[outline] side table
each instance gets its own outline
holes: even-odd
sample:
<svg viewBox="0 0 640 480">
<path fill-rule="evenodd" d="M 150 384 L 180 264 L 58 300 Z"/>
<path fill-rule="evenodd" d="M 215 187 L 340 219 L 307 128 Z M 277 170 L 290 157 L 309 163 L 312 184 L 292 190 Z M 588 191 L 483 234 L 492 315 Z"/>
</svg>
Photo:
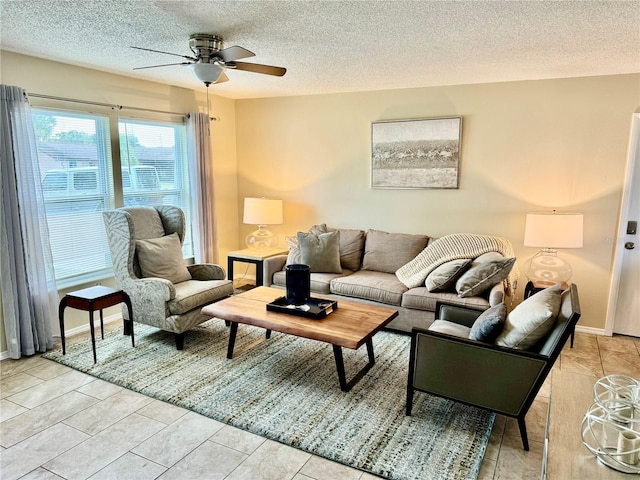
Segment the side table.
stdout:
<svg viewBox="0 0 640 480">
<path fill-rule="evenodd" d="M 266 258 L 288 253 L 288 250 L 280 248 L 263 249 L 246 249 L 230 252 L 228 254 L 228 279 L 233 282 L 234 262 L 239 262 L 248 263 L 256 265 L 256 286 L 263 286 L 263 263 Z"/>
<path fill-rule="evenodd" d="M 524 299 L 525 299 L 536 293 L 554 285 L 544 284 L 540 284 L 533 281 L 529 280 L 525 286 L 524 294 L 523 295 Z M 561 285 L 562 290 L 566 290 L 568 288 L 568 284 L 563 282 Z"/>
<path fill-rule="evenodd" d="M 59 306 L 59 318 L 61 334 L 62 352 L 64 356 L 66 352 L 64 321 L 64 311 L 66 307 L 69 307 L 89 312 L 89 321 L 92 343 L 94 363 L 97 362 L 95 342 L 95 336 L 93 318 L 93 312 L 98 309 L 100 313 L 100 326 L 102 339 L 104 339 L 103 324 L 103 309 L 109 307 L 117 305 L 121 303 L 125 303 L 129 312 L 129 321 L 123 319 L 124 323 L 125 334 L 130 334 L 133 348 L 135 348 L 132 305 L 128 294 L 124 291 L 104 286 L 94 286 L 88 288 L 68 293 L 61 300 Z"/>
</svg>

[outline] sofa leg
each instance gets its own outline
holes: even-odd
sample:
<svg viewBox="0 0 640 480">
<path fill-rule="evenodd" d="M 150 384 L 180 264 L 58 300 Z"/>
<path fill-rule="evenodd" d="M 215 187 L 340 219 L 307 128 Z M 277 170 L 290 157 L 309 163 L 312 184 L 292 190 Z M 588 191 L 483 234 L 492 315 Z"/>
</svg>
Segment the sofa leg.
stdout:
<svg viewBox="0 0 640 480">
<path fill-rule="evenodd" d="M 184 344 L 185 333 L 181 333 L 176 333 L 175 336 L 175 341 L 177 350 L 183 350 Z"/>
<path fill-rule="evenodd" d="M 517 419 L 521 435 L 524 450 L 529 452 L 529 446 L 526 427 L 525 421 L 524 417 L 520 417 Z"/>
</svg>

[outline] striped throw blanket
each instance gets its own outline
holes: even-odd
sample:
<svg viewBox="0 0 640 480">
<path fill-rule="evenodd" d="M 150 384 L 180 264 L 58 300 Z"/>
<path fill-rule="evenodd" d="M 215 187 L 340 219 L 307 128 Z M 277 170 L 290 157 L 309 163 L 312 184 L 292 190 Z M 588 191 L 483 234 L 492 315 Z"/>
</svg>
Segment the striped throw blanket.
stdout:
<svg viewBox="0 0 640 480">
<path fill-rule="evenodd" d="M 495 251 L 506 257 L 515 257 L 511 243 L 506 239 L 500 237 L 463 233 L 449 235 L 439 238 L 429 245 L 415 258 L 396 271 L 397 278 L 410 289 L 423 285 L 428 274 L 440 265 L 455 259 L 474 258 L 482 254 Z M 514 264 L 507 280 L 506 291 L 507 295 L 512 295 L 519 273 L 516 264 Z"/>
</svg>

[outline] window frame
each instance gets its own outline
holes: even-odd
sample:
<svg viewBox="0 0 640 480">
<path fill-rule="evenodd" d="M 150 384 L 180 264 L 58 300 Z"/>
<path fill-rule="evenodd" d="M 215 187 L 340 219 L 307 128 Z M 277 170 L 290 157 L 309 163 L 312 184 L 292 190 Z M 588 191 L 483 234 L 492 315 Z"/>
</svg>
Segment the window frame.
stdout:
<svg viewBox="0 0 640 480">
<path fill-rule="evenodd" d="M 190 162 L 187 157 L 186 140 L 186 116 L 168 114 L 159 114 L 151 112 L 136 112 L 136 115 L 125 115 L 108 107 L 93 107 L 79 108 L 77 104 L 66 101 L 30 98 L 33 111 L 38 112 L 43 111 L 51 114 L 106 117 L 107 125 L 110 134 L 111 170 L 110 175 L 99 167 L 99 175 L 105 176 L 105 187 L 107 191 L 100 194 L 100 198 L 105 198 L 105 209 L 119 208 L 124 206 L 124 191 L 122 183 L 122 173 L 120 153 L 119 125 L 121 121 L 136 122 L 151 124 L 165 124 L 179 128 L 176 137 L 176 142 L 180 144 L 179 150 L 183 160 L 183 167 L 180 171 L 180 178 L 184 193 L 186 230 L 185 240 L 190 239 L 190 252 L 184 257 L 187 262 L 193 262 L 193 237 L 199 233 L 196 225 L 192 225 L 189 198 L 189 175 L 193 173 L 189 171 Z M 100 281 L 114 277 L 113 267 L 110 265 L 103 268 L 62 278 L 56 278 L 56 284 L 59 290 L 76 286 Z M 96 128 L 96 143 L 101 149 L 106 136 L 104 131 Z M 171 191 L 179 194 L 181 190 L 176 189 Z M 167 121 L 167 115 L 173 119 Z M 107 248 L 106 254 L 111 255 Z M 98 142 L 101 137 L 103 142 Z"/>
</svg>

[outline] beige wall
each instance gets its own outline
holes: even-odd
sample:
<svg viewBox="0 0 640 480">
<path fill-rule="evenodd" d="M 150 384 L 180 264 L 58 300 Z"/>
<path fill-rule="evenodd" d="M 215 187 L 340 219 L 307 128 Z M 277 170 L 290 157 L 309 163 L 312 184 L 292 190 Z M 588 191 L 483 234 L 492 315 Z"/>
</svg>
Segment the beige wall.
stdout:
<svg viewBox="0 0 640 480">
<path fill-rule="evenodd" d="M 455 232 L 470 232 L 501 235 L 512 240 L 520 265 L 537 250 L 522 246 L 525 212 L 557 208 L 562 211 L 579 211 L 585 214 L 585 248 L 560 252 L 574 265 L 574 280 L 580 287 L 583 310 L 582 326 L 604 329 L 612 256 L 632 112 L 640 105 L 640 75 L 616 76 L 475 85 L 235 101 L 212 95 L 212 113 L 221 120 L 212 124 L 221 264 L 226 264 L 226 253 L 242 246 L 245 236 L 256 227 L 242 224 L 242 199 L 247 196 L 282 198 L 285 202 L 285 225 L 270 227 L 282 237 L 308 228 L 314 223 L 326 222 L 333 226 L 440 235 Z M 383 190 L 370 188 L 370 133 L 372 121 L 462 115 L 463 127 L 459 190 Z M 1 51 L 0 83 L 21 86 L 31 92 L 162 110 L 182 112 L 206 109 L 206 94 Z M 68 311 L 67 328 L 86 325 L 86 312 Z M 0 326 L 0 351 L 6 350 L 3 330 Z M 520 293 L 526 277 L 521 276 Z"/>
<path fill-rule="evenodd" d="M 285 224 L 270 228 L 282 237 L 320 222 L 335 226 L 426 234 L 437 236 L 460 231 L 504 236 L 513 242 L 520 266 L 538 250 L 522 246 L 525 213 L 543 210 L 575 211 L 584 213 L 584 248 L 560 252 L 574 267 L 573 281 L 579 286 L 583 311 L 582 326 L 604 329 L 614 243 L 632 114 L 640 104 L 639 75 L 615 76 L 457 86 L 328 95 L 242 100 L 237 102 L 238 196 L 263 196 L 284 199 Z M 463 126 L 459 190 L 383 190 L 370 188 L 370 141 L 371 121 L 433 117 L 463 116 Z M 241 225 L 242 237 L 252 230 L 252 226 Z M 526 279 L 522 274 L 519 288 L 520 296 Z"/>
<path fill-rule="evenodd" d="M 3 51 L 0 54 L 0 83 L 23 87 L 29 92 L 106 103 L 175 112 L 206 111 L 206 96 L 205 92 L 165 85 L 20 55 Z M 216 204 L 220 236 L 219 247 L 222 261 L 226 262 L 227 252 L 238 248 L 237 197 L 235 137 L 235 101 L 214 95 L 210 91 L 211 115 L 219 117 L 219 121 L 212 122 L 212 142 L 214 154 L 216 182 Z M 68 309 L 65 318 L 66 329 L 88 325 L 87 313 Z M 31 103 L 36 106 L 47 105 L 62 108 L 70 108 L 69 104 L 57 102 L 47 102 L 34 98 Z M 105 316 L 119 312 L 118 307 L 105 310 Z M 122 109 L 122 115 L 144 115 Z M 0 341 L 4 342 L 4 324 L 0 328 Z M 81 108 L 88 108 L 92 111 L 102 111 L 97 107 L 75 106 Z M 101 282 L 106 285 L 115 285 L 112 278 Z M 81 285 L 60 292 L 61 297 L 67 291 L 85 287 Z M 0 351 L 6 351 L 6 343 L 1 343 Z M 167 120 L 167 116 L 150 116 Z M 185 75 L 191 74 L 185 70 Z"/>
</svg>

